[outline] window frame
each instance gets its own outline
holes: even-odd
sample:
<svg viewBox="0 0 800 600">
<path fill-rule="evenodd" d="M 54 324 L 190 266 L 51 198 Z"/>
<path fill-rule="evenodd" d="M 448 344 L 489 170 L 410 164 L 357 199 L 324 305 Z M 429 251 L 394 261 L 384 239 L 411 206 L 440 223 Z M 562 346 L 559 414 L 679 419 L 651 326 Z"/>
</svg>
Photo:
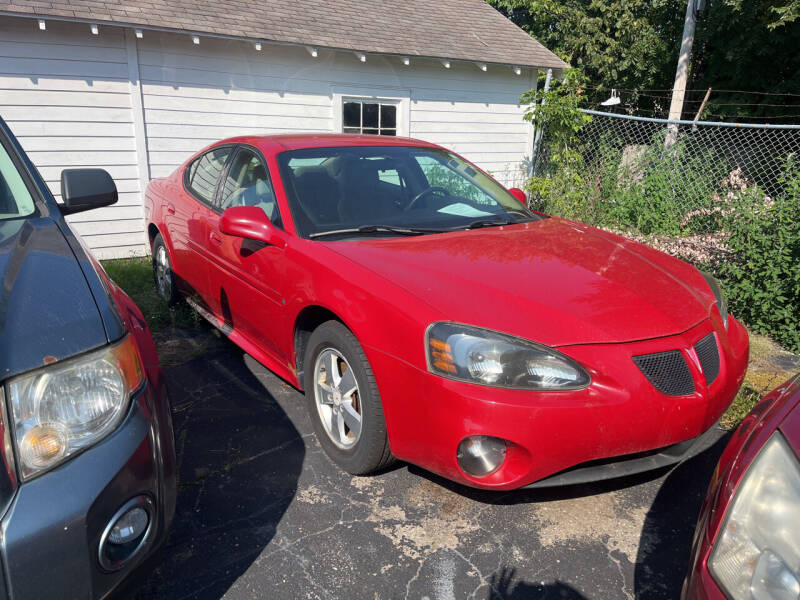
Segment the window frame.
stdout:
<svg viewBox="0 0 800 600">
<path fill-rule="evenodd" d="M 18 141 L 8 129 L 8 134 L 5 122 L 0 118 L 0 145 L 7 154 L 12 164 L 16 169 L 32 199 L 34 207 L 33 212 L 27 215 L 20 215 L 3 219 L 0 222 L 6 222 L 33 219 L 50 214 L 48 210 L 44 212 L 40 209 L 48 207 L 43 193 L 44 191 L 39 185 L 34 175 L 29 168 L 36 170 L 35 166 L 31 163 Z M 42 183 L 49 193 L 49 188 Z M 58 204 L 53 197 L 57 209 Z"/>
<path fill-rule="evenodd" d="M 359 98 L 343 98 L 342 103 L 342 132 L 349 134 L 365 134 L 365 129 L 377 130 L 377 134 L 373 133 L 371 135 L 385 135 L 388 137 L 398 137 L 398 119 L 399 107 L 397 101 L 387 101 Z M 344 111 L 347 104 L 358 104 L 360 107 L 360 124 L 356 127 L 345 123 Z M 364 124 L 364 116 L 365 104 L 370 104 L 378 106 L 377 127 L 366 127 Z M 382 127 L 381 123 L 381 119 L 383 108 L 391 106 L 395 109 L 395 127 Z M 345 129 L 358 129 L 358 132 L 346 132 Z M 393 134 L 384 134 L 383 131 L 393 131 Z"/>
<path fill-rule="evenodd" d="M 395 136 L 385 136 L 389 137 L 409 137 L 410 111 L 410 90 L 387 90 L 388 94 L 374 94 L 362 89 L 344 89 L 343 91 L 333 93 L 332 112 L 333 130 L 338 133 L 344 134 L 344 103 L 348 101 L 358 101 L 362 103 L 391 104 L 396 106 L 396 117 Z"/>
</svg>

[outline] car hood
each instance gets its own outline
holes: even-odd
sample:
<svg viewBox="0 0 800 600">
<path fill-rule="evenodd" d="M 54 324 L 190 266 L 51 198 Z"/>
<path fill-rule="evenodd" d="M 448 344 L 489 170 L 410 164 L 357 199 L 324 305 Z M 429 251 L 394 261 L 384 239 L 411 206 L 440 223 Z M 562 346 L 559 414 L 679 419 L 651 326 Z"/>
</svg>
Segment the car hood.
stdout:
<svg viewBox="0 0 800 600">
<path fill-rule="evenodd" d="M 66 240 L 53 220 L 42 217 L 23 220 L 0 221 L 0 381 L 16 374 L 93 349 L 107 343 L 105 328 L 93 296 L 78 262 Z"/>
<path fill-rule="evenodd" d="M 441 318 L 502 331 L 552 346 L 633 341 L 682 333 L 708 317 L 714 298 L 700 273 L 690 265 L 630 240 L 557 217 L 523 224 L 415 237 L 328 242 L 327 247 L 407 290 L 440 312 Z"/>
</svg>

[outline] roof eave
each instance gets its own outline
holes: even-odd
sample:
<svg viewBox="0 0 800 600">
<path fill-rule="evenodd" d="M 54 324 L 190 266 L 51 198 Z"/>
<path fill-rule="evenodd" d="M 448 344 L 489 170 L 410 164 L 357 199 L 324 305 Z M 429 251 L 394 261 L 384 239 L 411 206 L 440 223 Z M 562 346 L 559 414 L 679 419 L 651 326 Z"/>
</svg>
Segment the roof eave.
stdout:
<svg viewBox="0 0 800 600">
<path fill-rule="evenodd" d="M 488 65 L 507 67 L 519 67 L 529 69 L 552 69 L 557 72 L 570 68 L 570 65 L 554 56 L 555 60 L 536 63 L 514 62 L 499 62 L 478 57 L 444 56 L 425 55 L 412 52 L 400 53 L 359 48 L 330 46 L 311 41 L 307 42 L 295 42 L 259 37 L 242 36 L 221 34 L 203 29 L 188 29 L 172 28 L 128 21 L 121 21 L 102 19 L 91 19 L 53 14 L 45 12 L 23 12 L 0 10 L 0 15 L 23 18 L 42 19 L 53 21 L 93 24 L 102 24 L 109 26 L 188 35 L 199 35 L 203 37 L 241 41 L 252 43 L 258 42 L 284 46 L 298 47 L 313 46 L 320 49 L 342 52 L 361 52 L 373 55 L 390 56 L 401 58 L 405 56 L 422 59 L 439 60 L 448 60 L 460 62 L 482 62 Z"/>
</svg>

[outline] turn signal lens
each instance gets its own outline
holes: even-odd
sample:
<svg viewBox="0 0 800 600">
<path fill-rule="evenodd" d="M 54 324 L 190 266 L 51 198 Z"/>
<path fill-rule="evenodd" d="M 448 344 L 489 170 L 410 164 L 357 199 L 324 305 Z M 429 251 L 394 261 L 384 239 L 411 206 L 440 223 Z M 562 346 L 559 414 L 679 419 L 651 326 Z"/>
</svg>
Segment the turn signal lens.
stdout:
<svg viewBox="0 0 800 600">
<path fill-rule="evenodd" d="M 24 435 L 19 445 L 22 463 L 43 468 L 60 459 L 66 453 L 68 436 L 63 427 L 56 424 L 36 425 Z"/>
</svg>

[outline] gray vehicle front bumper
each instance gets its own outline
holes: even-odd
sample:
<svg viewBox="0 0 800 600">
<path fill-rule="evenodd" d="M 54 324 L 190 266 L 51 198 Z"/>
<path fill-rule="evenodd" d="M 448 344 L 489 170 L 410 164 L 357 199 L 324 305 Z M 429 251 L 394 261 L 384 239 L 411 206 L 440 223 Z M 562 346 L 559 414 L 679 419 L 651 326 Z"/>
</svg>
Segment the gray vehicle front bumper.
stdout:
<svg viewBox="0 0 800 600">
<path fill-rule="evenodd" d="M 5 597 L 16 600 L 48 598 L 68 599 L 72 598 L 89 599 L 104 597 L 121 584 L 132 571 L 163 542 L 175 510 L 175 456 L 169 404 L 164 388 L 154 388 L 149 382 L 133 399 L 129 414 L 117 430 L 95 446 L 50 472 L 21 485 L 2 521 L 2 543 L 0 547 L 5 581 Z M 123 504 L 140 494 L 149 497 L 155 507 L 152 529 L 142 547 L 130 561 L 117 571 L 107 572 L 99 565 L 98 552 L 101 535 L 112 517 Z"/>
</svg>

